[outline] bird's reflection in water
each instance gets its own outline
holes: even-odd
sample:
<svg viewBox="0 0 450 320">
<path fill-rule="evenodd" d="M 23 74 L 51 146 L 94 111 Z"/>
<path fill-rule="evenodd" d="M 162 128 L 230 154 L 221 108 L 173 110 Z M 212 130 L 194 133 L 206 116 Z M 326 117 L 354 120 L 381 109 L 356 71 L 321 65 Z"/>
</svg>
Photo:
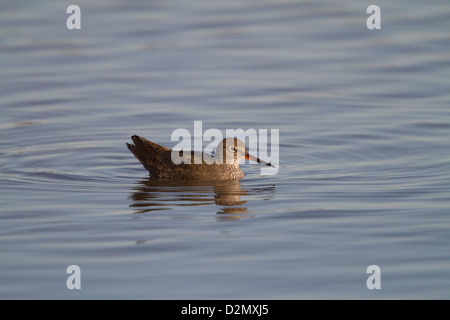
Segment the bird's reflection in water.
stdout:
<svg viewBox="0 0 450 320">
<path fill-rule="evenodd" d="M 264 200 L 273 193 L 275 186 L 271 185 L 252 187 L 242 187 L 240 181 L 197 182 L 189 181 L 168 181 L 154 180 L 150 178 L 144 178 L 139 180 L 135 184 L 130 198 L 133 202 L 130 206 L 134 208 L 136 213 L 146 213 L 165 210 L 169 210 L 175 207 L 187 206 L 213 206 L 219 220 L 235 220 L 249 216 L 246 205 L 250 196 L 258 194 L 263 194 Z"/>
</svg>

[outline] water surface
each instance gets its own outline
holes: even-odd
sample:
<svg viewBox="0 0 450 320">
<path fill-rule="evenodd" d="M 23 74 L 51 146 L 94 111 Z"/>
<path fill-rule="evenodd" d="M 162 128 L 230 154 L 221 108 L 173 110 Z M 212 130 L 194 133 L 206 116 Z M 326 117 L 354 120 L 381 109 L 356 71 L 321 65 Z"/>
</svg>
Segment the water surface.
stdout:
<svg viewBox="0 0 450 320">
<path fill-rule="evenodd" d="M 4 299 L 124 299 L 450 299 L 450 111 L 450 7 L 447 1 L 377 1 L 382 11 L 382 29 L 369 31 L 366 26 L 368 1 L 221 1 L 126 2 L 78 1 L 82 14 L 82 30 L 67 30 L 67 4 L 43 0 L 38 2 L 16 1 L 1 5 L 0 140 L 0 297 Z M 124 145 L 134 133 L 171 148 L 171 133 L 179 127 L 193 131 L 194 120 L 203 120 L 203 129 L 280 129 L 280 169 L 276 175 L 262 177 L 256 164 L 241 164 L 246 178 L 231 184 L 185 184 L 155 183 Z M 66 289 L 66 268 L 74 263 L 81 268 L 81 290 Z M 378 265 L 381 270 L 381 290 L 369 290 L 366 285 L 368 265 Z"/>
</svg>

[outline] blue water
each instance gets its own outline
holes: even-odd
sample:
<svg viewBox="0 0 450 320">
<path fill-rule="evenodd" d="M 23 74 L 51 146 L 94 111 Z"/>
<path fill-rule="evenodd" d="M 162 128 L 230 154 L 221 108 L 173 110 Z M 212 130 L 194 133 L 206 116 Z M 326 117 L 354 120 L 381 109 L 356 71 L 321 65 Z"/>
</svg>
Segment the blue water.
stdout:
<svg viewBox="0 0 450 320">
<path fill-rule="evenodd" d="M 77 1 L 81 9 L 81 30 L 66 29 L 66 8 L 73 3 L 42 0 L 37 2 L 16 1 L 0 4 L 0 299 L 383 299 L 450 299 L 450 7 L 447 1 L 358 1 L 175 1 L 143 2 Z M 241 164 L 246 177 L 239 182 L 222 185 L 158 184 L 148 180 L 148 174 L 124 145 L 135 134 L 172 148 L 171 133 L 179 127 L 192 132 L 195 120 L 202 120 L 203 129 L 280 129 L 279 168 L 277 175 L 261 175 L 257 164 Z M 381 30 L 368 30 L 366 8 L 373 3 L 381 7 Z M 68 290 L 66 267 L 76 264 L 81 269 L 81 290 Z M 368 290 L 366 268 L 371 265 L 380 266 L 381 289 Z"/>
</svg>

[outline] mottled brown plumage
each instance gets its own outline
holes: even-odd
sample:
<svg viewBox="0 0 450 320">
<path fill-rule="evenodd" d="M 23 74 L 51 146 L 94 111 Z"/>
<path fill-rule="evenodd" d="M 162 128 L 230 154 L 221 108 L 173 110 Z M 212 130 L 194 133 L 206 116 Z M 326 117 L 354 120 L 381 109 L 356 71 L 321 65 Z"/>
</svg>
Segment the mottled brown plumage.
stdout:
<svg viewBox="0 0 450 320">
<path fill-rule="evenodd" d="M 249 155 L 243 142 L 235 138 L 227 138 L 220 142 L 217 148 L 215 158 L 200 152 L 192 152 L 184 155 L 181 151 L 177 156 L 184 162 L 177 164 L 172 160 L 172 149 L 164 147 L 138 136 L 134 135 L 131 138 L 135 144 L 127 144 L 127 147 L 150 173 L 150 178 L 161 179 L 186 180 L 239 180 L 245 176 L 239 166 L 239 162 L 244 159 L 249 159 L 270 166 L 272 165 L 250 155 Z"/>
</svg>

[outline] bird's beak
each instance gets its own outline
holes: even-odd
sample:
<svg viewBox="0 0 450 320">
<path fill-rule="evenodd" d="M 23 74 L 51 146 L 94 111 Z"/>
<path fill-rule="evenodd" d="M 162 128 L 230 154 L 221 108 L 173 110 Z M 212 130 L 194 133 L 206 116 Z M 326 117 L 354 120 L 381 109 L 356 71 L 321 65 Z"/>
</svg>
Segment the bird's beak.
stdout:
<svg viewBox="0 0 450 320">
<path fill-rule="evenodd" d="M 272 167 L 275 167 L 272 164 L 259 159 L 260 158 L 255 157 L 251 155 L 247 152 L 245 154 L 245 159 L 251 160 L 256 162 L 259 163 Z"/>
</svg>

